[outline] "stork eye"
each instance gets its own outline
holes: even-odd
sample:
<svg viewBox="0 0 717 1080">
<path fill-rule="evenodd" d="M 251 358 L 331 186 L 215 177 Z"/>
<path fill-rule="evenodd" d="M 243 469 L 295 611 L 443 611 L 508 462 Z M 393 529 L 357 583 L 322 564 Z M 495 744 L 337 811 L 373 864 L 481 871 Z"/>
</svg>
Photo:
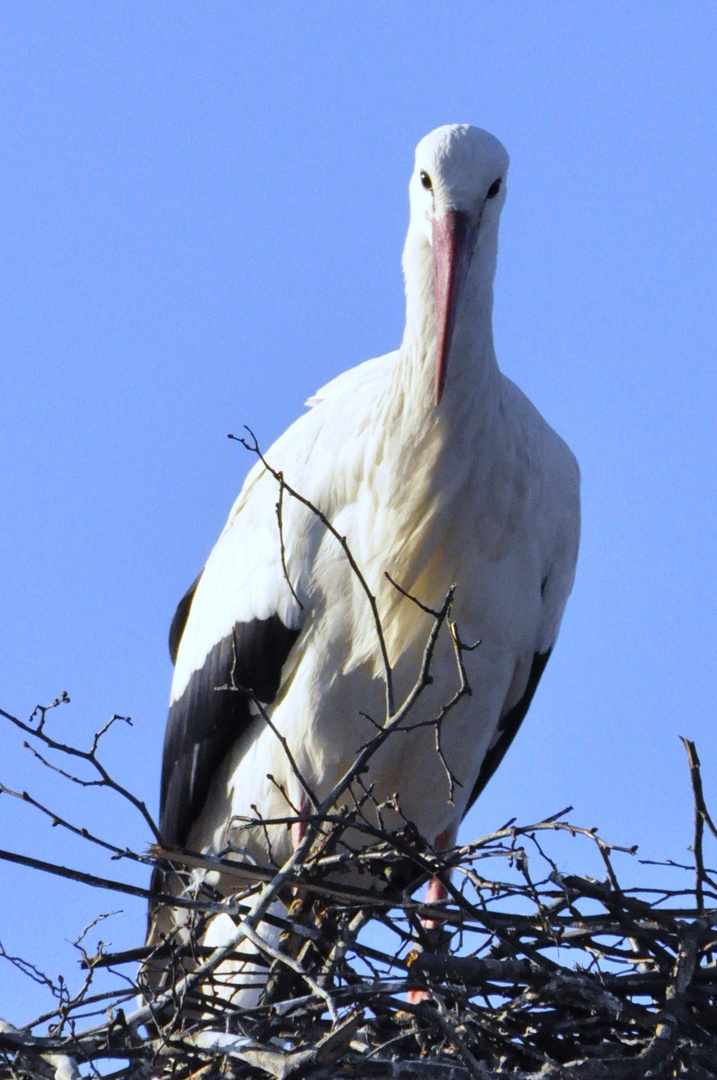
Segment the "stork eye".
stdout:
<svg viewBox="0 0 717 1080">
<path fill-rule="evenodd" d="M 420 174 L 420 178 L 422 185 L 426 190 L 431 191 L 433 190 L 432 186 L 432 182 L 431 178 L 427 172 L 421 170 Z"/>
<path fill-rule="evenodd" d="M 500 177 L 493 182 L 487 192 L 486 199 L 491 199 L 495 197 L 500 190 L 502 182 L 502 178 Z"/>
</svg>

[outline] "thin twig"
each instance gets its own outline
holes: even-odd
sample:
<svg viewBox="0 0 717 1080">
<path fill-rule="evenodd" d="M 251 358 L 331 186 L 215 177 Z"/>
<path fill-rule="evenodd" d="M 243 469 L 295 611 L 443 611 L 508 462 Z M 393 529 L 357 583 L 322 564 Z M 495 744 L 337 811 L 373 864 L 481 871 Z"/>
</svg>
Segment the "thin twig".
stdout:
<svg viewBox="0 0 717 1080">
<path fill-rule="evenodd" d="M 700 766 L 700 762 L 694 742 L 681 736 L 681 740 L 684 746 L 688 759 L 692 787 L 694 808 L 694 834 L 693 849 L 695 860 L 695 870 L 696 880 L 695 889 L 698 914 L 702 914 L 704 907 L 704 883 L 706 879 L 703 852 L 703 840 L 705 822 L 714 836 L 717 837 L 717 830 L 708 813 L 704 798 Z"/>
<path fill-rule="evenodd" d="M 378 610 L 377 601 L 359 567 L 350 548 L 346 537 L 341 535 L 327 516 L 308 499 L 295 490 L 285 479 L 282 473 L 271 466 L 264 456 L 253 432 L 245 424 L 245 429 L 251 438 L 251 443 L 244 438 L 229 434 L 229 438 L 238 442 L 251 452 L 255 453 L 266 469 L 283 489 L 311 512 L 337 541 L 343 550 L 349 565 L 368 601 L 371 611 L 383 664 L 386 693 L 386 717 L 392 717 L 394 710 L 393 672 L 390 662 L 384 634 Z"/>
<path fill-rule="evenodd" d="M 114 791 L 138 809 L 157 841 L 160 841 L 160 832 L 144 802 L 122 785 L 114 780 L 96 756 L 100 739 L 118 719 L 131 724 L 130 718 L 115 714 L 94 736 L 91 751 L 85 751 L 67 744 L 59 742 L 46 734 L 44 729 L 46 713 L 50 707 L 38 707 L 33 714 L 40 710 L 41 718 L 36 728 L 0 708 L 0 715 L 27 734 L 42 741 L 49 748 L 66 755 L 86 761 L 98 772 L 103 785 Z M 69 701 L 66 694 L 50 706 Z M 82 785 L 82 779 L 67 774 L 69 778 Z M 84 782 L 84 786 L 95 786 L 96 782 Z"/>
</svg>

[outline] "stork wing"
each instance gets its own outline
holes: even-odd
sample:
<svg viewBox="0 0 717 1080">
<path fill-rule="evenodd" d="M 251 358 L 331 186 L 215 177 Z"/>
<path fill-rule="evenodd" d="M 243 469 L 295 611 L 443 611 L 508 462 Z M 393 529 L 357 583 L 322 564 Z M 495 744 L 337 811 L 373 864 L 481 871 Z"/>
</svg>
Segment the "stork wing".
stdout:
<svg viewBox="0 0 717 1080">
<path fill-rule="evenodd" d="M 534 523 L 537 536 L 542 537 L 545 564 L 549 569 L 541 584 L 542 607 L 534 641 L 536 647 L 523 693 L 519 700 L 503 710 L 466 808 L 470 808 L 486 786 L 503 759 L 528 711 L 558 635 L 564 609 L 573 584 L 580 534 L 580 477 L 577 463 L 568 447 L 545 422 L 525 396 L 509 379 L 503 377 L 504 389 L 518 414 L 523 413 L 526 428 L 541 431 L 544 467 L 551 482 L 541 489 L 541 514 Z"/>
<path fill-rule="evenodd" d="M 501 717 L 492 742 L 483 761 L 480 772 L 466 807 L 466 813 L 482 792 L 503 759 L 528 711 L 539 682 L 552 651 L 548 649 L 545 653 L 535 653 L 524 693 L 520 700 Z"/>
<path fill-rule="evenodd" d="M 203 570 L 197 577 L 179 602 L 169 630 L 168 645 L 172 663 L 176 664 L 179 647 L 186 624 L 193 599 L 202 576 Z"/>
<path fill-rule="evenodd" d="M 255 719 L 256 709 L 242 687 L 252 692 L 261 703 L 270 704 L 281 690 L 282 671 L 306 617 L 295 591 L 310 588 L 313 559 L 325 529 L 315 514 L 288 496 L 283 500 L 281 538 L 277 521 L 279 485 L 259 462 L 250 473 L 202 573 L 180 601 L 170 632 L 170 648 L 176 667 L 164 745 L 160 825 L 165 845 L 183 845 L 205 804 L 213 776 L 225 755 Z M 296 490 L 335 516 L 352 497 L 360 472 L 350 466 L 335 480 L 335 454 L 326 448 L 352 444 L 360 455 L 374 387 L 387 379 L 399 354 L 391 353 L 344 373 L 309 399 L 314 408 L 299 418 L 267 452 L 267 459 L 276 470 L 286 470 Z M 336 406 L 342 396 L 352 403 L 350 410 Z M 367 404 L 362 412 L 356 401 Z"/>
<path fill-rule="evenodd" d="M 163 842 L 168 846 L 184 845 L 206 802 L 212 780 L 226 754 L 257 717 L 252 695 L 265 704 L 272 703 L 280 689 L 284 664 L 301 630 L 303 612 L 286 579 L 276 515 L 277 482 L 260 466 L 251 473 L 201 574 L 180 601 L 170 629 L 170 649 L 176 664 L 164 744 L 159 821 Z M 296 507 L 287 507 L 285 539 L 293 573 L 300 577 L 300 566 L 306 565 L 304 540 L 311 530 L 294 528 Z"/>
<path fill-rule="evenodd" d="M 193 673 L 183 694 L 171 704 L 165 736 L 162 773 L 160 825 L 163 841 L 168 847 L 185 845 L 192 826 L 201 813 L 207 798 L 212 778 L 226 754 L 255 718 L 248 689 L 263 703 L 273 702 L 280 685 L 282 668 L 300 631 L 287 628 L 276 614 L 266 619 L 236 623 L 231 633 L 223 638 L 213 647 L 201 669 Z"/>
</svg>

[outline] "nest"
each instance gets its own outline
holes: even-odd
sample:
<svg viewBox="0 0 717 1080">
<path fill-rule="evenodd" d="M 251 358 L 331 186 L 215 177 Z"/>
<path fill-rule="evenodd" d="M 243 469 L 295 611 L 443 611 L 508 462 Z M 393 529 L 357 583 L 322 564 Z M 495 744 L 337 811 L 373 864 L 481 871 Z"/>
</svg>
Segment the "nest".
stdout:
<svg viewBox="0 0 717 1080">
<path fill-rule="evenodd" d="M 123 1078 L 298 1078 L 320 1080 L 407 1077 L 429 1080 L 501 1077 L 581 1078 L 717 1077 L 717 884 L 702 855 L 702 831 L 712 825 L 703 800 L 696 751 L 688 742 L 695 801 L 695 868 L 663 863 L 680 879 L 677 888 L 631 888 L 619 881 L 616 863 L 627 864 L 634 850 L 609 844 L 593 829 L 578 828 L 562 813 L 526 827 L 511 823 L 474 842 L 440 857 L 408 826 L 389 836 L 374 828 L 351 848 L 345 836 L 370 831 L 360 807 L 312 820 L 303 856 L 277 871 L 253 869 L 256 880 L 228 899 L 212 892 L 192 868 L 238 873 L 236 858 L 217 859 L 185 852 L 155 852 L 156 865 L 189 875 L 183 903 L 189 911 L 189 931 L 179 940 L 123 953 L 83 953 L 85 979 L 80 992 L 59 1002 L 52 1016 L 18 1031 L 6 1023 L 0 1037 L 3 1077 L 73 1077 L 82 1063 Z M 256 962 L 261 993 L 256 1006 L 236 1008 L 221 963 L 247 957 Z M 552 851 L 567 836 L 588 845 L 604 870 L 602 876 L 563 874 Z M 220 951 L 201 946 L 201 932 L 217 909 L 230 912 L 236 929 L 235 939 Z M 400 884 L 439 876 L 447 888 L 445 901 L 425 904 Z M 162 988 L 148 990 L 147 966 L 159 962 L 166 974 Z M 287 902 L 285 919 L 268 915 L 268 900 L 280 896 Z M 95 983 L 102 971 L 111 971 L 115 989 L 97 995 Z M 262 928 L 280 922 L 279 948 L 267 945 Z M 87 1027 L 93 1011 L 104 1018 Z"/>
</svg>

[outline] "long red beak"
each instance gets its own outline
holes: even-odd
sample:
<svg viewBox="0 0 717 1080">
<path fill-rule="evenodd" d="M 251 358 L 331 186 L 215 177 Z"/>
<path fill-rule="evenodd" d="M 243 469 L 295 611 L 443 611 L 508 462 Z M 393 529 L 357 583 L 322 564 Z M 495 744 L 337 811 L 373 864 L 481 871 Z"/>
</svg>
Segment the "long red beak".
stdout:
<svg viewBox="0 0 717 1080">
<path fill-rule="evenodd" d="M 435 404 L 439 404 L 442 396 L 446 375 L 449 354 L 461 295 L 477 238 L 477 225 L 472 224 L 466 214 L 451 209 L 440 220 L 433 223 L 433 245 L 435 276 L 436 320 Z"/>
</svg>

